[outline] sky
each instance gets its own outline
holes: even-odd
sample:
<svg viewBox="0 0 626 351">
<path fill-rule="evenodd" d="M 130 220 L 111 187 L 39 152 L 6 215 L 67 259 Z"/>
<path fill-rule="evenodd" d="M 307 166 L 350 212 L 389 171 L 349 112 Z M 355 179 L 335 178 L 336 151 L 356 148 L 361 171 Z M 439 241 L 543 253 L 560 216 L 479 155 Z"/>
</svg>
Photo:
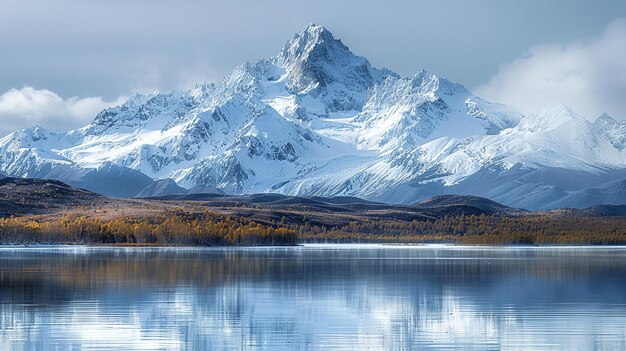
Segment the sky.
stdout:
<svg viewBox="0 0 626 351">
<path fill-rule="evenodd" d="M 102 108 L 121 103 L 130 93 L 189 88 L 199 82 L 217 80 L 241 63 L 274 56 L 287 40 L 310 23 L 323 25 L 339 38 L 356 54 L 367 57 L 374 67 L 386 67 L 405 76 L 411 76 L 421 68 L 464 85 L 481 97 L 510 105 L 525 113 L 535 113 L 546 105 L 564 102 L 591 120 L 605 111 L 620 120 L 626 117 L 626 1 L 531 0 L 433 1 L 329 1 L 325 0 L 307 1 L 249 1 L 73 0 L 38 1 L 3 0 L 0 9 L 0 136 L 16 129 L 36 125 L 58 130 L 85 126 Z"/>
</svg>

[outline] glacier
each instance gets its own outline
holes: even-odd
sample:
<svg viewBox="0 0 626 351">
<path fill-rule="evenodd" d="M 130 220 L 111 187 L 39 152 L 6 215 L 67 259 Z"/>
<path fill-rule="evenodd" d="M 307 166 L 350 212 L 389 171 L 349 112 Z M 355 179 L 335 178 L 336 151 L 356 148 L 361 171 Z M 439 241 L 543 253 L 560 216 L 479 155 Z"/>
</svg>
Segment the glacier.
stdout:
<svg viewBox="0 0 626 351">
<path fill-rule="evenodd" d="M 626 179 L 626 124 L 604 114 L 592 123 L 563 104 L 549 106 L 537 114 L 525 115 L 502 104 L 485 101 L 459 84 L 420 69 L 413 77 L 402 77 L 388 69 L 372 67 L 366 58 L 355 55 L 323 26 L 312 24 L 289 39 L 275 57 L 242 64 L 216 83 L 200 83 L 188 90 L 134 94 L 124 104 L 101 111 L 88 126 L 67 132 L 51 131 L 36 127 L 16 131 L 0 139 L 0 172 L 10 176 L 50 178 L 112 196 L 125 197 L 159 195 L 163 192 L 216 192 L 229 194 L 270 193 L 317 196 L 352 196 L 392 203 L 414 203 L 435 195 L 452 193 L 483 196 L 510 206 L 537 209 L 561 207 L 581 207 L 602 203 L 626 203 L 622 181 Z"/>
</svg>

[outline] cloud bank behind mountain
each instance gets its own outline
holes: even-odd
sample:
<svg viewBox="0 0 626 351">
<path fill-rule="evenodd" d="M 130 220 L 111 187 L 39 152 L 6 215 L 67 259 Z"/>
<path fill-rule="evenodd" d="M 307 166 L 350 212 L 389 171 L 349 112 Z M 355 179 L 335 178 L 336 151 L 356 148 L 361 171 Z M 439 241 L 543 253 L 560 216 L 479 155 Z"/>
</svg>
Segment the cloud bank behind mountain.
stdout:
<svg viewBox="0 0 626 351">
<path fill-rule="evenodd" d="M 626 17 L 611 22 L 599 36 L 566 44 L 545 44 L 531 47 L 525 55 L 500 67 L 498 73 L 485 84 L 473 89 L 477 94 L 491 100 L 506 104 L 528 113 L 533 113 L 550 104 L 561 102 L 571 106 L 592 120 L 604 111 L 619 119 L 626 118 L 626 45 Z"/>
<path fill-rule="evenodd" d="M 20 89 L 11 89 L 0 95 L 0 136 L 15 130 L 36 125 L 55 130 L 67 130 L 79 127 L 89 123 L 97 113 L 108 107 L 120 104 L 124 101 L 124 96 L 112 101 L 106 101 L 101 97 L 75 97 L 63 98 L 54 92 L 44 89 L 37 89 L 29 86 L 25 86 Z"/>
</svg>

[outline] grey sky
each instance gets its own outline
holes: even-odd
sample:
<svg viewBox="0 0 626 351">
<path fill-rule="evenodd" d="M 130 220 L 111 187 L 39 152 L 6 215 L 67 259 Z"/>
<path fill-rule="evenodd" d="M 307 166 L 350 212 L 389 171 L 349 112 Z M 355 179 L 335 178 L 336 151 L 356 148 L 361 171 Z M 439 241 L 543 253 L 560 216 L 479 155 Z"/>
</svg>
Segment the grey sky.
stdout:
<svg viewBox="0 0 626 351">
<path fill-rule="evenodd" d="M 134 91 L 164 90 L 189 86 L 194 82 L 216 80 L 240 63 L 274 55 L 293 34 L 312 22 L 324 25 L 357 54 L 367 57 L 374 66 L 389 68 L 403 75 L 413 75 L 420 67 L 472 88 L 485 86 L 498 72 L 500 67 L 526 55 L 529 49 L 537 45 L 570 43 L 600 36 L 610 22 L 626 15 L 626 1 L 462 1 L 281 1 L 121 1 L 62 0 L 44 1 L 3 0 L 0 9 L 0 94 L 27 86 L 47 90 L 63 99 L 74 97 L 96 97 L 108 102 Z M 0 105 L 0 119 L 7 117 Z"/>
</svg>

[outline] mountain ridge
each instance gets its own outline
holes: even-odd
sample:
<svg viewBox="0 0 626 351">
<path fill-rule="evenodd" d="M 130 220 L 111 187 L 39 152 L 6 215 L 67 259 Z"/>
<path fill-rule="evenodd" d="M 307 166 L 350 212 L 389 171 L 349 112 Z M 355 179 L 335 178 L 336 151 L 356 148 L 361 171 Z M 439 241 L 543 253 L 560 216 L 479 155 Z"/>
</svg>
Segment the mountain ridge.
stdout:
<svg viewBox="0 0 626 351">
<path fill-rule="evenodd" d="M 312 24 L 288 40 L 276 56 L 240 65 L 218 82 L 198 84 L 188 90 L 132 95 L 124 104 L 101 111 L 88 126 L 67 132 L 49 132 L 39 126 L 18 131 L 0 139 L 0 171 L 10 176 L 52 178 L 117 197 L 132 197 L 147 189 L 144 194 L 158 194 L 159 189 L 210 189 L 236 195 L 270 192 L 308 196 L 353 196 L 390 203 L 413 203 L 433 195 L 455 193 L 484 196 L 513 207 L 544 209 L 557 205 L 583 206 L 574 194 L 621 179 L 626 166 L 626 124 L 603 114 L 592 124 L 564 104 L 549 107 L 534 115 L 524 115 L 504 105 L 488 102 L 474 95 L 463 86 L 423 70 L 410 77 L 403 77 L 385 68 L 374 68 L 366 58 L 354 54 L 324 27 Z M 573 171 L 589 181 L 575 186 L 560 186 Z"/>
</svg>

